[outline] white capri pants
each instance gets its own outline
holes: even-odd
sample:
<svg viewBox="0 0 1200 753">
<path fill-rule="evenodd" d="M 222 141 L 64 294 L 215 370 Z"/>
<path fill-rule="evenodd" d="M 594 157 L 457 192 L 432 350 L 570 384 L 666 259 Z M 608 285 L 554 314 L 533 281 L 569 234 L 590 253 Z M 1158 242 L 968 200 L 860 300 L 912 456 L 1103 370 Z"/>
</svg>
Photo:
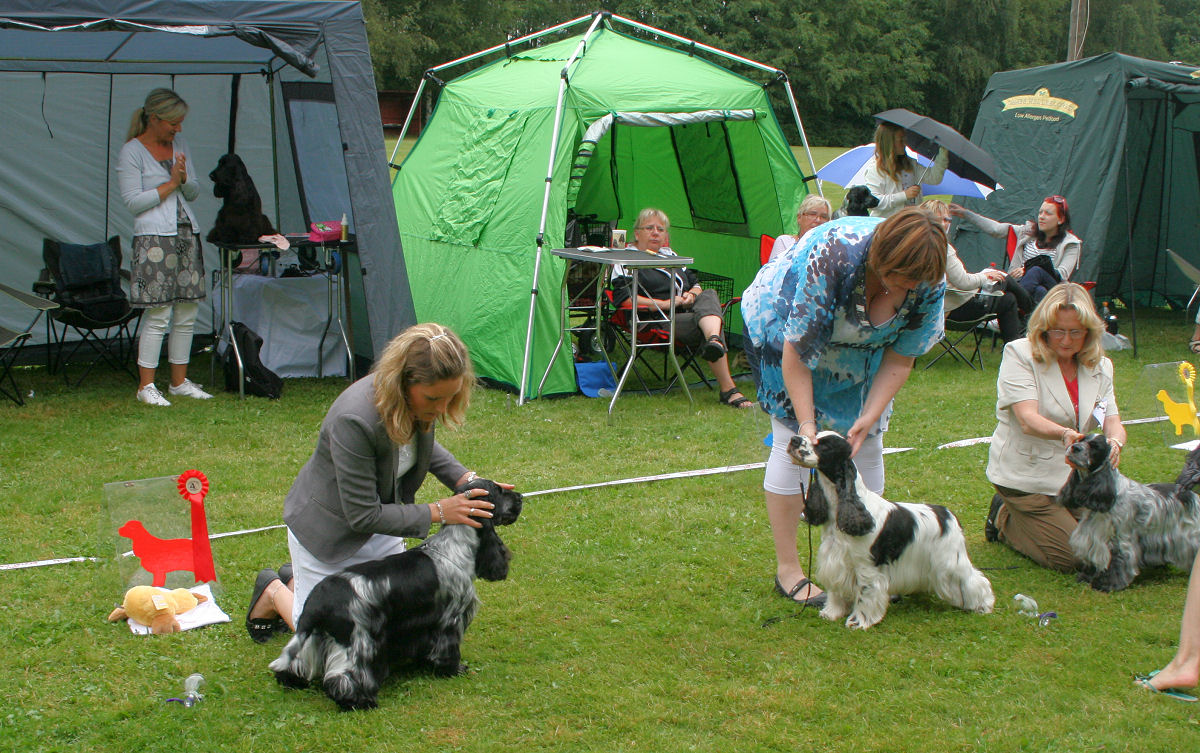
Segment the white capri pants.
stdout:
<svg viewBox="0 0 1200 753">
<path fill-rule="evenodd" d="M 141 368 L 154 369 L 158 364 L 163 341 L 168 325 L 171 324 L 168 342 L 168 362 L 172 364 L 189 364 L 194 325 L 199 309 L 199 302 L 191 301 L 146 308 L 142 316 L 137 363 Z"/>
<path fill-rule="evenodd" d="M 794 464 L 786 451 L 791 439 L 796 433 L 777 418 L 771 417 L 772 444 L 766 467 L 763 487 L 765 491 L 781 495 L 797 495 L 806 492 L 810 469 Z M 883 458 L 883 431 L 866 437 L 854 459 L 854 463 L 867 488 L 879 495 L 883 492 L 885 477 Z"/>
<path fill-rule="evenodd" d="M 288 544 L 294 580 L 293 625 L 298 626 L 305 602 L 315 586 L 327 576 L 337 573 L 354 564 L 378 559 L 405 551 L 405 538 L 375 533 L 354 555 L 333 563 L 327 563 L 319 559 L 305 548 L 289 529 L 288 534 Z"/>
</svg>

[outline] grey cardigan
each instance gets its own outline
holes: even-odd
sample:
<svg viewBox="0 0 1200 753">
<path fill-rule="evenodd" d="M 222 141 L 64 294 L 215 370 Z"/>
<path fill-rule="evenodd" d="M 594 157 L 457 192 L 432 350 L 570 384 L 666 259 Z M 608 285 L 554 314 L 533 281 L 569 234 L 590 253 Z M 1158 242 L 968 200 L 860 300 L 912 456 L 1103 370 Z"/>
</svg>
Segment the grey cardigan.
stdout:
<svg viewBox="0 0 1200 753">
<path fill-rule="evenodd" d="M 374 534 L 423 538 L 427 536 L 432 522 L 427 506 L 412 503 L 427 473 L 432 473 L 450 489 L 468 470 L 434 439 L 433 429 L 414 435 L 415 465 L 398 480 L 396 476 L 398 446 L 389 439 L 374 403 L 373 374 L 352 383 L 333 403 L 323 421 L 314 453 L 302 468 L 284 501 L 284 520 L 290 530 L 307 550 L 326 563 L 336 562 L 353 554 Z"/>
</svg>

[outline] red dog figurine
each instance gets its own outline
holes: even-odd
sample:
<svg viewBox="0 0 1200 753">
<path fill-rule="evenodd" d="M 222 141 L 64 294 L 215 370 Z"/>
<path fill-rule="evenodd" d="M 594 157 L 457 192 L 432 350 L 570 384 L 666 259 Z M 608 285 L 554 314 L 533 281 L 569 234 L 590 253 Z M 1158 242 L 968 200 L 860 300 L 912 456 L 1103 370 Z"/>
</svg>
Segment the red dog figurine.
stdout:
<svg viewBox="0 0 1200 753">
<path fill-rule="evenodd" d="M 134 555 L 140 559 L 142 568 L 153 574 L 152 586 L 165 586 L 167 573 L 178 570 L 193 572 L 197 582 L 216 581 L 216 576 L 203 501 L 209 487 L 207 477 L 198 470 L 189 470 L 178 477 L 177 486 L 180 494 L 190 502 L 191 539 L 162 539 L 151 535 L 139 520 L 129 520 L 118 530 L 119 534 L 131 540 Z"/>
</svg>

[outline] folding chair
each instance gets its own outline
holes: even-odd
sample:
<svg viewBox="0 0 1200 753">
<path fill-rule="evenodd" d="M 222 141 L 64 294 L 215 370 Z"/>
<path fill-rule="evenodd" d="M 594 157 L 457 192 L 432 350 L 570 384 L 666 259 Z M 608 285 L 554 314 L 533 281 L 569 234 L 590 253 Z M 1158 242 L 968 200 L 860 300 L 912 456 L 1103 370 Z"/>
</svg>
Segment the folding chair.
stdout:
<svg viewBox="0 0 1200 753">
<path fill-rule="evenodd" d="M 640 345 L 665 347 L 669 340 L 669 324 L 666 313 L 655 308 L 642 306 L 638 311 L 639 326 L 638 341 Z M 606 311 L 603 317 L 610 326 L 619 330 L 622 336 L 606 335 L 605 344 L 614 346 L 618 343 L 629 346 L 625 339 L 629 330 L 631 301 L 626 299 L 619 307 L 614 304 L 611 289 L 605 289 Z M 693 271 L 702 288 L 714 290 L 722 304 L 722 316 L 724 321 L 731 306 L 741 300 L 733 295 L 734 280 L 728 277 L 698 270 Z M 689 369 L 711 389 L 716 389 L 715 383 L 700 365 L 700 354 L 703 343 L 693 346 L 677 341 L 675 345 L 675 353 L 683 359 L 679 365 L 684 372 Z M 679 377 L 671 372 L 666 358 L 660 370 L 644 359 L 645 351 L 639 351 L 637 358 L 656 379 L 667 383 L 665 389 L 670 391 Z M 644 391 L 649 394 L 651 390 L 642 375 L 634 370 Z"/>
<path fill-rule="evenodd" d="M 18 405 L 24 405 L 22 393 L 15 381 L 12 370 L 22 348 L 31 336 L 34 327 L 39 317 L 46 311 L 58 307 L 55 303 L 13 288 L 0 282 L 0 292 L 4 293 L 35 312 L 33 319 L 23 332 L 0 326 L 0 393 L 12 400 Z"/>
<path fill-rule="evenodd" d="M 130 364 L 135 347 L 135 339 L 142 311 L 131 307 L 121 284 L 122 277 L 128 278 L 129 273 L 121 268 L 122 257 L 119 236 L 113 236 L 107 242 L 87 245 L 61 243 L 49 238 L 43 240 L 43 260 L 45 265 L 38 282 L 34 282 L 34 292 L 59 304 L 47 316 L 47 340 L 52 345 L 47 358 L 51 372 L 62 369 L 64 380 L 69 386 L 78 386 L 100 361 L 137 378 Z M 81 375 L 72 384 L 65 367 L 85 345 L 95 354 Z M 79 340 L 67 341 L 67 335 L 72 332 L 79 336 Z"/>
<path fill-rule="evenodd" d="M 939 360 L 948 354 L 957 360 L 967 364 L 974 370 L 982 370 L 983 366 L 981 345 L 983 340 L 993 333 L 987 326 L 987 322 L 996 320 L 996 314 L 988 314 L 965 321 L 956 321 L 948 318 L 944 320 L 945 332 L 939 343 L 943 350 L 923 367 L 929 369 Z M 963 343 L 968 338 L 972 338 L 973 349 L 969 356 L 963 354 L 962 350 L 966 347 Z"/>
</svg>

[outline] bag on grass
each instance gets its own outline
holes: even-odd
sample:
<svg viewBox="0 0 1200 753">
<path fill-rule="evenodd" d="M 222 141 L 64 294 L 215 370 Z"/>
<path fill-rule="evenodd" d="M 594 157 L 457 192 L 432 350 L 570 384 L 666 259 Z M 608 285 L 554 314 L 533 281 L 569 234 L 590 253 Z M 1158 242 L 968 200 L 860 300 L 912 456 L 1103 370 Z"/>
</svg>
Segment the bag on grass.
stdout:
<svg viewBox="0 0 1200 753">
<path fill-rule="evenodd" d="M 263 339 L 243 323 L 235 321 L 232 323 L 233 335 L 243 362 L 244 390 L 246 394 L 274 399 L 280 398 L 283 384 L 281 378 L 262 363 L 260 356 Z M 222 357 L 226 391 L 239 392 L 237 360 L 232 347 L 227 347 Z"/>
</svg>

